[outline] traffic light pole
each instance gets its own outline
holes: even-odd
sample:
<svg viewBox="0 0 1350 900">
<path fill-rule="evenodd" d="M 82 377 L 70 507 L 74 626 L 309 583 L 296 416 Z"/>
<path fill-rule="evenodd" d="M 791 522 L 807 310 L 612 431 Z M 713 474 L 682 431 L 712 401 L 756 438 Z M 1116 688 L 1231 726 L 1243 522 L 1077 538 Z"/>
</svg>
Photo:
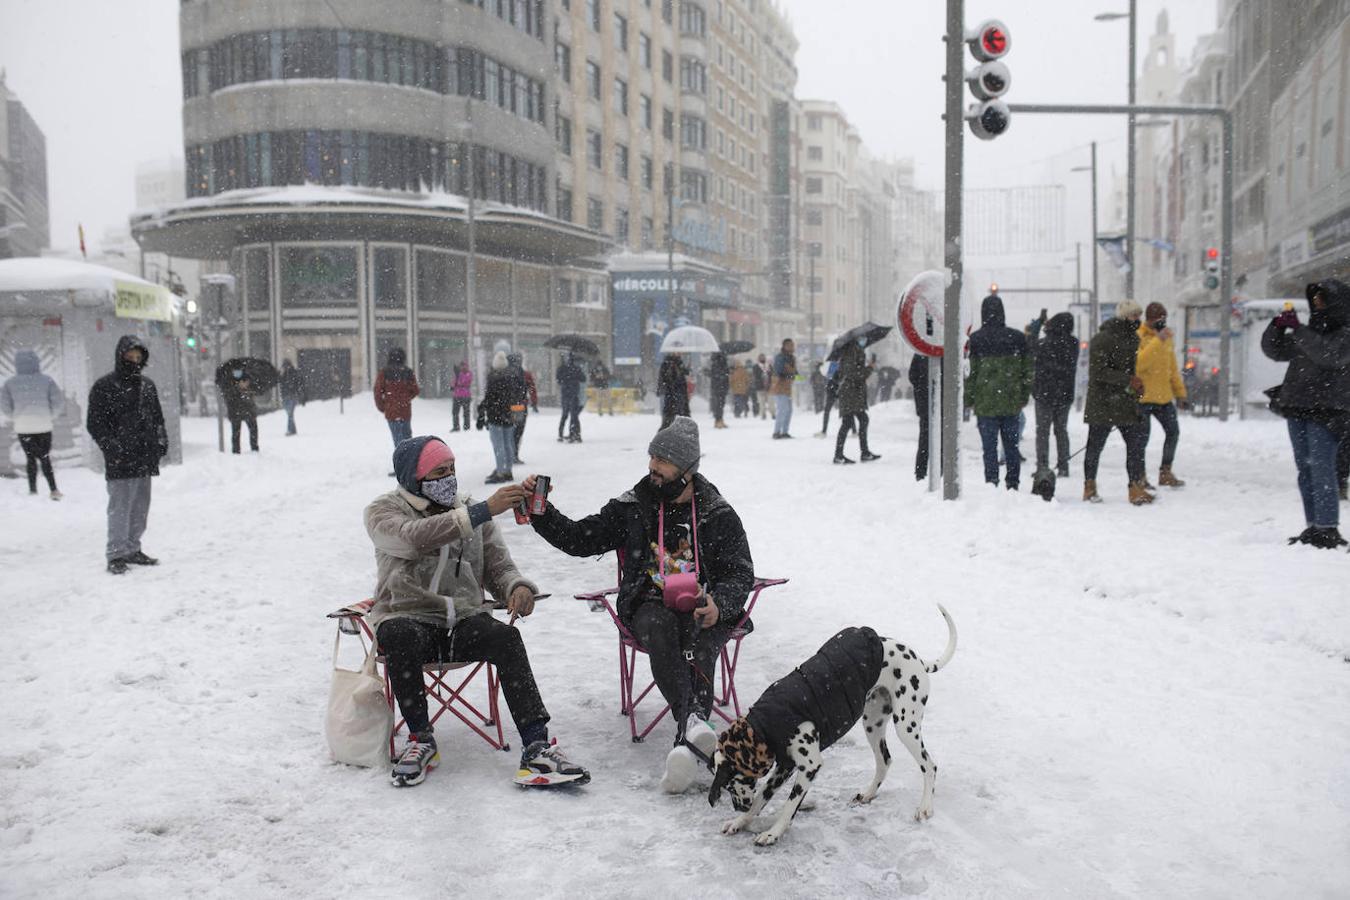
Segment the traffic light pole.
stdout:
<svg viewBox="0 0 1350 900">
<path fill-rule="evenodd" d="M 960 498 L 960 479 L 958 445 L 958 429 L 961 418 L 960 400 L 961 380 L 961 317 L 960 304 L 963 281 L 962 244 L 963 139 L 964 43 L 964 0 L 948 0 L 946 29 L 945 124 L 944 264 L 947 278 L 944 301 L 941 411 L 941 459 L 944 500 L 955 500 Z"/>
<path fill-rule="evenodd" d="M 1094 115 L 1107 114 L 1181 116 L 1209 116 L 1221 118 L 1223 136 L 1222 147 L 1221 215 L 1222 225 L 1220 248 L 1220 378 L 1219 419 L 1225 422 L 1229 417 L 1231 402 L 1230 394 L 1231 376 L 1230 369 L 1232 334 L 1232 310 L 1233 166 L 1233 129 L 1231 112 L 1225 108 L 1216 106 L 1061 104 L 1010 104 L 1010 110 L 1015 113 L 1081 114 Z M 948 170 L 950 179 L 951 158 L 949 130 Z M 951 60 L 949 46 L 948 71 L 950 80 Z M 948 110 L 950 115 L 951 101 L 949 84 Z M 949 179 L 948 202 L 951 197 Z M 1133 260 L 1133 247 L 1129 257 Z"/>
</svg>

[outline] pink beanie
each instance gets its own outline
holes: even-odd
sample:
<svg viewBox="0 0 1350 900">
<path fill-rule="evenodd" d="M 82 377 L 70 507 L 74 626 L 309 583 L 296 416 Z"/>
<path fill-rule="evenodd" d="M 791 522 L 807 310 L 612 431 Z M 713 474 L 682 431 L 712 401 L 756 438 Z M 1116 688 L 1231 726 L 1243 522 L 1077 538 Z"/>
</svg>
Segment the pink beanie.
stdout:
<svg viewBox="0 0 1350 900">
<path fill-rule="evenodd" d="M 438 439 L 427 440 L 419 455 L 416 468 L 416 476 L 418 480 L 422 479 L 430 472 L 442 464 L 448 462 L 453 462 L 455 458 L 453 453 L 445 443 Z"/>
</svg>

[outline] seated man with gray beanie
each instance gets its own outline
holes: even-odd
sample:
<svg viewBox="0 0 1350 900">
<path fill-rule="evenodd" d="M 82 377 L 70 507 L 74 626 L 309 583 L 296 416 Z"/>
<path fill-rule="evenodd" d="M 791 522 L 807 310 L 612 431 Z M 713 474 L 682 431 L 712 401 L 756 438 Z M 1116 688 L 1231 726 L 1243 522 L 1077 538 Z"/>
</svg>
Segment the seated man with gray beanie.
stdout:
<svg viewBox="0 0 1350 900">
<path fill-rule="evenodd" d="M 556 548 L 572 556 L 596 556 L 612 550 L 623 554 L 617 605 L 619 618 L 646 648 L 656 685 L 672 709 L 677 732 L 661 787 L 673 793 L 687 789 L 694 762 L 685 740 L 710 757 L 715 748 L 716 733 L 708 722 L 713 702 L 713 680 L 718 653 L 743 613 L 755 577 L 748 542 L 739 517 L 715 486 L 699 473 L 699 429 L 692 418 L 678 415 L 650 441 L 648 471 L 633 487 L 609 502 L 597 513 L 574 522 L 552 505 L 531 520 L 536 532 Z M 696 571 L 700 594 L 696 608 L 685 613 L 665 604 L 662 585 L 668 572 Z M 524 481 L 525 490 L 533 492 L 535 476 Z M 663 552 L 658 553 L 658 534 L 662 534 Z"/>
</svg>

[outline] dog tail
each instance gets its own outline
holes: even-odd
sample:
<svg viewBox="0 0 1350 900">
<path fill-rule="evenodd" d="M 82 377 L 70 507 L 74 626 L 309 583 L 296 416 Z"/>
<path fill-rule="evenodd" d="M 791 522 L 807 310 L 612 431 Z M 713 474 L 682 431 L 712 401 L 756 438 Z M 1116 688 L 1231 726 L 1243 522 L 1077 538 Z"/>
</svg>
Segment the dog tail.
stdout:
<svg viewBox="0 0 1350 900">
<path fill-rule="evenodd" d="M 953 657 L 957 646 L 957 632 L 956 627 L 950 615 L 942 605 L 938 603 L 938 608 L 946 621 L 949 634 L 947 646 L 939 660 L 926 666 L 926 671 L 931 674 L 936 672 L 947 665 Z"/>
</svg>

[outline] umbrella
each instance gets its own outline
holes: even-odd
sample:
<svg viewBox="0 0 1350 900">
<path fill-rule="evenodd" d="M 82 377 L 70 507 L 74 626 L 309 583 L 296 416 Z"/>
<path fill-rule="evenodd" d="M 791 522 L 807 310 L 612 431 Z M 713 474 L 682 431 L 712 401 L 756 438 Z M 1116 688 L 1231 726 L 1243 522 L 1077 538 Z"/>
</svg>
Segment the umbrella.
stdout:
<svg viewBox="0 0 1350 900">
<path fill-rule="evenodd" d="M 591 339 L 574 334 L 559 334 L 548 338 L 543 344 L 545 348 L 564 350 L 587 355 L 598 356 L 600 352 L 595 342 Z"/>
<path fill-rule="evenodd" d="M 223 387 L 228 381 L 233 380 L 232 371 L 241 369 L 245 376 L 252 384 L 254 393 L 266 392 L 276 386 L 279 380 L 279 374 L 276 369 L 269 361 L 251 357 L 238 357 L 226 361 L 217 368 L 215 375 L 216 384 Z"/>
<path fill-rule="evenodd" d="M 856 342 L 860 338 L 864 340 L 863 347 L 868 347 L 880 341 L 888 335 L 893 328 L 889 326 L 882 326 L 868 321 L 862 325 L 852 328 L 842 334 L 835 340 L 827 357 L 831 361 L 836 360 L 841 352 L 848 344 Z"/>
<path fill-rule="evenodd" d="M 666 334 L 660 348 L 660 353 L 681 353 L 720 352 L 721 348 L 715 336 L 708 330 L 698 326 L 682 326 L 673 329 Z"/>
<path fill-rule="evenodd" d="M 746 340 L 729 340 L 721 342 L 720 348 L 723 353 L 731 355 L 748 352 L 754 348 L 753 342 Z"/>
</svg>

